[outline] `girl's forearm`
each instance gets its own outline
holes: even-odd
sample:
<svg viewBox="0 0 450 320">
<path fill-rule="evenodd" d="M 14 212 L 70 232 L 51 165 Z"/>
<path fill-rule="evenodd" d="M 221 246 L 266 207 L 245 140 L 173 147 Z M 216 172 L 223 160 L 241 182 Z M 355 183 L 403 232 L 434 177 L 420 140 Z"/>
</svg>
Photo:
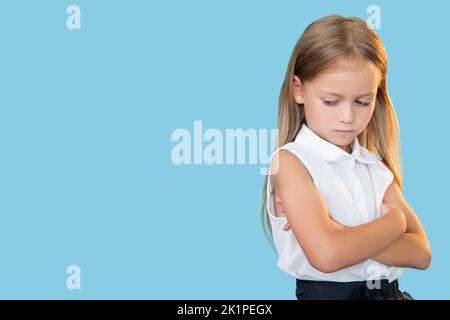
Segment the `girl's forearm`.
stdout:
<svg viewBox="0 0 450 320">
<path fill-rule="evenodd" d="M 328 260 L 327 269 L 330 273 L 347 267 L 368 259 L 391 244 L 401 236 L 406 231 L 406 219 L 403 213 L 399 210 L 392 210 L 383 216 L 375 220 L 365 224 L 353 227 L 345 228 L 331 232 L 328 245 L 329 251 L 327 255 Z"/>
<path fill-rule="evenodd" d="M 390 265 L 400 267 L 409 267 L 419 269 L 427 269 L 431 261 L 431 251 L 427 243 L 419 234 L 413 233 L 404 233 L 403 235 L 384 249 L 375 254 L 371 259 L 387 265 Z"/>
</svg>

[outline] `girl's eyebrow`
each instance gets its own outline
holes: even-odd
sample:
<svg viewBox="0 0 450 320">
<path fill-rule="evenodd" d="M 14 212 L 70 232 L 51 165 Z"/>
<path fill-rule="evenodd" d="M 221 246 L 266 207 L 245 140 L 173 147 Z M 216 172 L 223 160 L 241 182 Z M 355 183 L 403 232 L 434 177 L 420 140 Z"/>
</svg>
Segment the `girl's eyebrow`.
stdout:
<svg viewBox="0 0 450 320">
<path fill-rule="evenodd" d="M 323 93 L 334 96 L 341 98 L 343 97 L 343 95 L 329 91 L 324 91 L 320 90 L 321 93 Z M 369 92 L 364 94 L 358 95 L 355 97 L 358 98 L 369 96 L 371 97 L 375 95 L 375 92 Z"/>
</svg>

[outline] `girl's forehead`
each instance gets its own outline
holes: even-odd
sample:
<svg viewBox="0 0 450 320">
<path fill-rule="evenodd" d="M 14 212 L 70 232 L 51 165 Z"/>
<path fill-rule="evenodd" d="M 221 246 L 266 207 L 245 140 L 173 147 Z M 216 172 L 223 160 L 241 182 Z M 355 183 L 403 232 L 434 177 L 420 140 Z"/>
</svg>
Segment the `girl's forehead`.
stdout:
<svg viewBox="0 0 450 320">
<path fill-rule="evenodd" d="M 339 61 L 332 66 L 319 73 L 319 77 L 321 75 L 327 76 L 325 75 L 342 74 L 352 74 L 357 75 L 365 73 L 375 75 L 380 72 L 376 67 L 371 61 L 364 59 L 360 59 Z"/>
<path fill-rule="evenodd" d="M 330 68 L 321 72 L 308 82 L 312 86 L 317 89 L 326 90 L 333 92 L 348 92 L 357 91 L 359 93 L 371 92 L 378 87 L 380 76 L 379 72 L 375 66 L 370 62 L 368 61 L 363 63 L 359 62 L 343 64 Z"/>
</svg>

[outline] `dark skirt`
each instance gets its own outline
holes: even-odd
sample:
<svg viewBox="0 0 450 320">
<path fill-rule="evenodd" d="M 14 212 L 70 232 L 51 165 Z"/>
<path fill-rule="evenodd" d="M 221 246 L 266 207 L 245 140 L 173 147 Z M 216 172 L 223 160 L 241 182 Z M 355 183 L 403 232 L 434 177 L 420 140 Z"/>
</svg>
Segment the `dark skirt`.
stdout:
<svg viewBox="0 0 450 320">
<path fill-rule="evenodd" d="M 296 296 L 298 300 L 410 300 L 413 298 L 406 292 L 400 291 L 397 279 L 389 283 L 387 279 L 372 281 L 337 282 L 327 281 L 317 281 L 296 279 Z"/>
</svg>

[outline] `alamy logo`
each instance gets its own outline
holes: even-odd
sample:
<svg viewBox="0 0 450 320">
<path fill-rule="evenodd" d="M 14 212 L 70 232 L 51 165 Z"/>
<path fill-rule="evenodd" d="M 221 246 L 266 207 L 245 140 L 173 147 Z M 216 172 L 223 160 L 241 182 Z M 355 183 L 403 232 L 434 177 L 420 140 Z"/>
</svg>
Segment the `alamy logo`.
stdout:
<svg viewBox="0 0 450 320">
<path fill-rule="evenodd" d="M 366 268 L 366 273 L 368 277 L 367 282 L 367 288 L 370 289 L 380 289 L 381 287 L 381 283 L 380 279 L 384 278 L 388 279 L 391 275 L 390 269 L 389 268 L 376 265 L 371 265 Z"/>
<path fill-rule="evenodd" d="M 366 13 L 371 15 L 367 18 L 367 25 L 373 29 L 380 30 L 381 28 L 381 11 L 379 6 L 375 5 L 371 5 L 367 7 Z"/>
<path fill-rule="evenodd" d="M 67 268 L 66 273 L 69 274 L 69 275 L 66 281 L 66 285 L 69 290 L 80 289 L 81 289 L 81 270 L 79 266 L 77 265 L 69 265 Z"/>
<path fill-rule="evenodd" d="M 69 5 L 67 8 L 66 13 L 71 15 L 68 16 L 68 17 L 66 21 L 66 25 L 69 30 L 77 30 L 81 29 L 81 11 L 79 6 L 75 5 Z"/>
<path fill-rule="evenodd" d="M 267 166 L 270 160 L 271 151 L 278 132 L 278 129 L 271 129 L 269 134 L 268 129 L 225 129 L 225 132 L 216 128 L 210 128 L 204 131 L 202 121 L 194 121 L 193 135 L 188 129 L 180 128 L 174 130 L 171 135 L 171 141 L 178 142 L 172 147 L 171 154 L 171 162 L 177 165 L 199 165 L 203 164 L 210 165 L 228 165 L 259 164 L 263 166 L 260 170 L 260 174 L 265 175 L 267 172 Z"/>
</svg>

